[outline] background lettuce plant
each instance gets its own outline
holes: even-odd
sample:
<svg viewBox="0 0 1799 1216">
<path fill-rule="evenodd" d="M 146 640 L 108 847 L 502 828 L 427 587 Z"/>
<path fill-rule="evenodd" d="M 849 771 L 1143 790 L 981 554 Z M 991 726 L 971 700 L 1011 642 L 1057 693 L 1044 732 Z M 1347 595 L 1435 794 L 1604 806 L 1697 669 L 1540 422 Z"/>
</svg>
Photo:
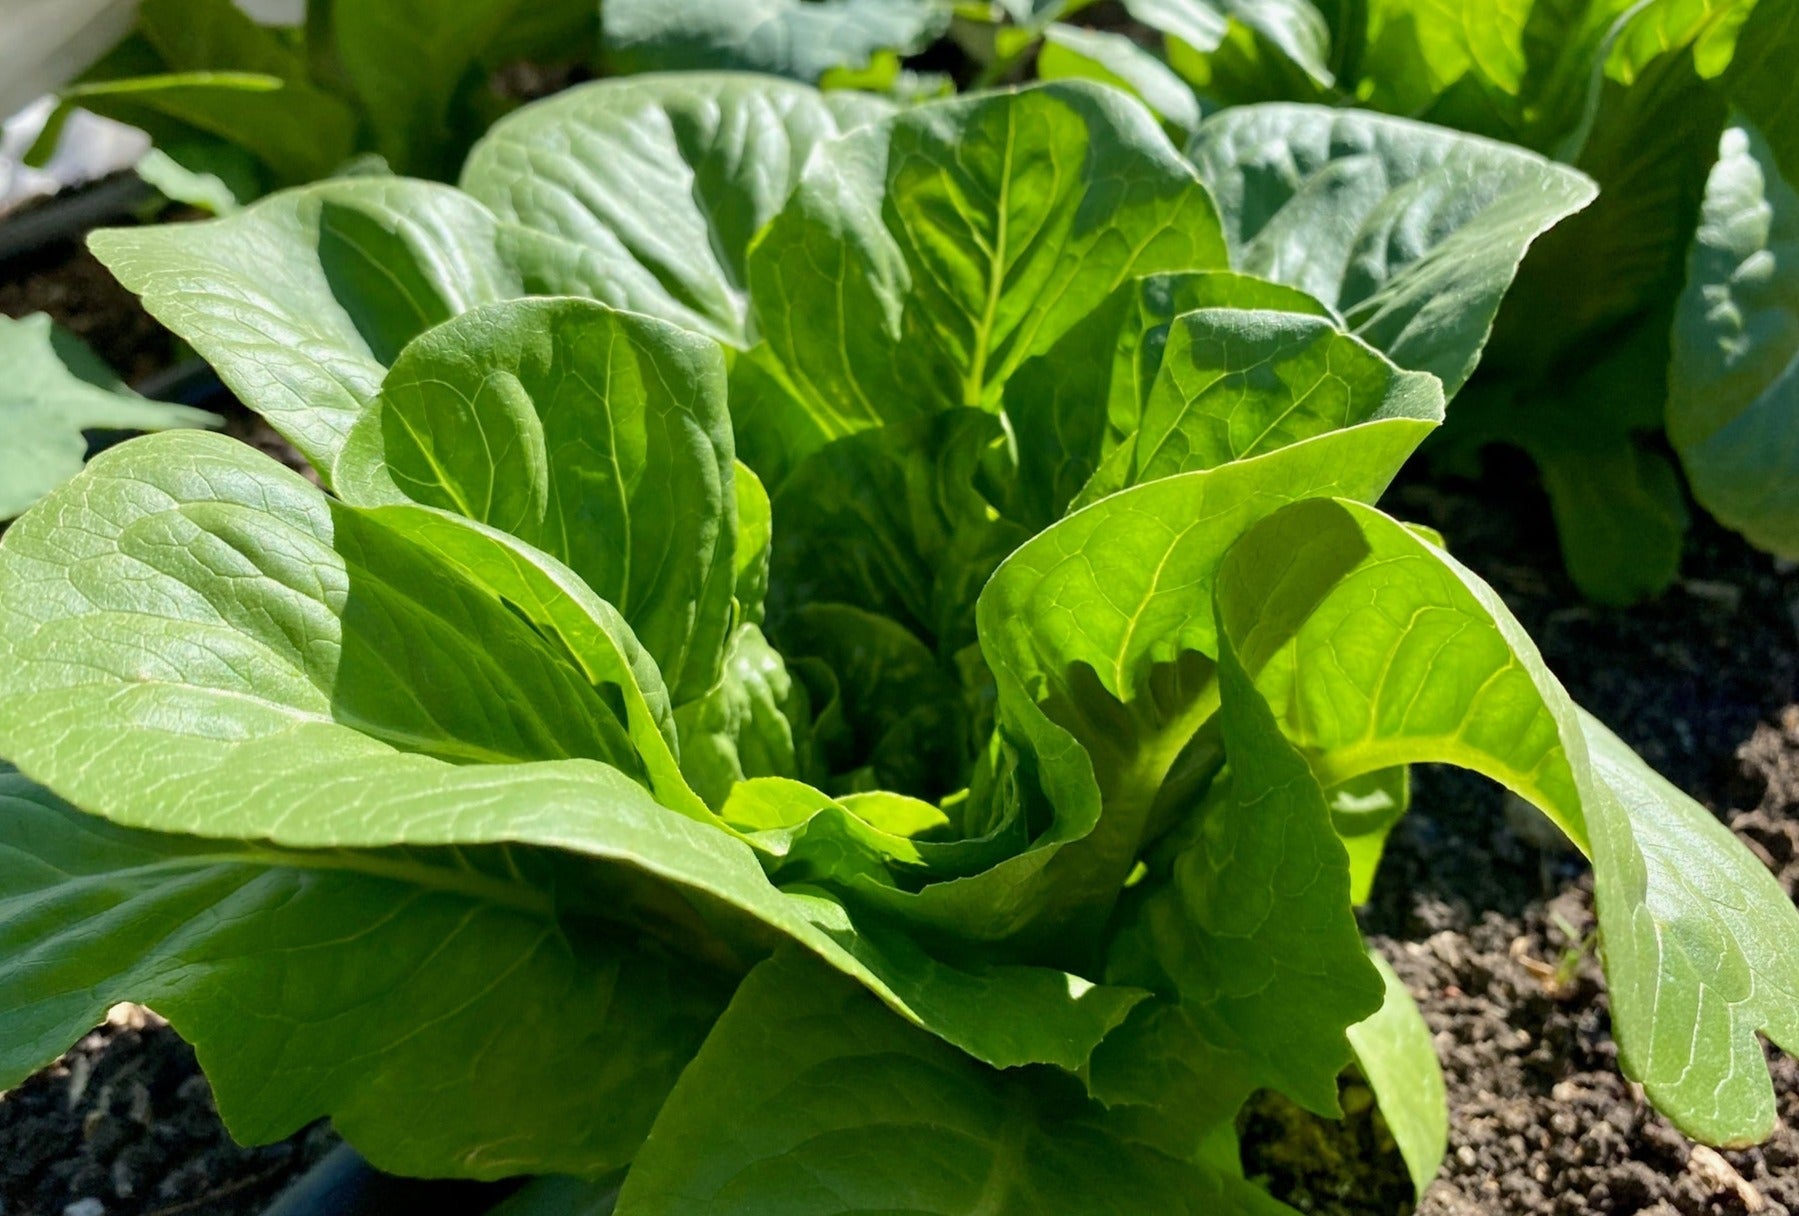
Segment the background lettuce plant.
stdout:
<svg viewBox="0 0 1799 1216">
<path fill-rule="evenodd" d="M 1679 480 L 1658 438 L 1664 430 L 1697 503 L 1761 548 L 1799 558 L 1799 438 L 1794 426 L 1793 182 L 1799 179 L 1799 140 L 1786 67 L 1799 52 L 1799 15 L 1779 0 L 1544 0 L 1506 5 L 1379 0 L 1334 5 L 1305 0 L 1130 0 L 1129 12 L 1165 35 L 1162 59 L 1117 44 L 1104 62 L 1066 47 L 1043 54 L 1045 74 L 1098 76 L 1133 88 L 1177 126 L 1189 125 L 1200 110 L 1279 99 L 1359 107 L 1431 121 L 1528 147 L 1585 171 L 1601 188 L 1597 203 L 1546 238 L 1522 267 L 1475 388 L 1457 406 L 1437 453 L 1463 467 L 1489 442 L 1521 447 L 1541 468 L 1571 575 L 1588 596 L 1621 603 L 1658 591 L 1675 577 L 1687 515 Z M 1359 150 L 1346 148 L 1319 169 L 1321 180 L 1355 180 Z M 1299 283 L 1308 269 L 1299 260 L 1268 272 Z M 1197 94 L 1169 88 L 1171 70 Z"/>
<path fill-rule="evenodd" d="M 178 431 L 114 448 L 19 521 L 0 544 L 0 749 L 24 774 L 0 778 L 0 1086 L 41 1065 L 124 997 L 150 1002 L 194 1042 L 234 1132 L 269 1139 L 325 1114 L 380 1166 L 430 1175 L 558 1174 L 515 1201 L 515 1213 L 613 1203 L 621 1213 L 1285 1211 L 1240 1176 L 1234 1116 L 1261 1087 L 1331 1115 L 1344 1068 L 1364 1071 L 1421 1186 L 1441 1158 L 1445 1115 L 1428 1035 L 1401 987 L 1368 957 L 1354 919 L 1416 760 L 1472 767 L 1536 803 L 1591 859 L 1622 1064 L 1687 1133 L 1720 1144 L 1759 1139 L 1775 1116 L 1758 1034 L 1799 1044 L 1794 907 L 1730 833 L 1573 705 L 1497 597 L 1434 540 L 1371 506 L 1468 377 L 1511 276 L 1534 238 L 1593 198 L 1585 178 L 1520 149 L 1385 117 L 1298 106 L 1242 107 L 1200 127 L 1195 164 L 1123 93 L 1078 83 L 975 96 L 905 110 L 756 76 L 661 75 L 592 85 L 513 115 L 475 149 L 458 188 L 400 179 L 326 181 L 209 223 L 97 234 L 95 252 L 315 464 L 330 492 L 219 436 Z M 1348 143 L 1363 149 L 1354 191 L 1269 172 L 1271 146 L 1301 171 Z M 1266 279 L 1300 251 L 1312 258 L 1299 285 Z"/>
</svg>

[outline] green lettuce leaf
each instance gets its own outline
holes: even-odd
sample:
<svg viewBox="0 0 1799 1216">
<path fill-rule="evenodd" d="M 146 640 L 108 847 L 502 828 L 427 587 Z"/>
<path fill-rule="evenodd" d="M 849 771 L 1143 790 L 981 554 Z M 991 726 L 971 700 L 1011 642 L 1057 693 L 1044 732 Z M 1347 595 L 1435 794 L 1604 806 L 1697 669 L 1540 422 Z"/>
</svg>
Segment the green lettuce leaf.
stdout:
<svg viewBox="0 0 1799 1216">
<path fill-rule="evenodd" d="M 472 576 L 385 522 L 384 512 L 349 508 L 242 444 L 212 436 L 172 432 L 110 451 L 9 532 L 0 560 L 0 751 L 74 803 L 124 826 L 304 848 L 375 848 L 517 844 L 562 849 L 594 863 L 585 887 L 598 914 L 645 929 L 720 967 L 740 969 L 788 937 L 858 977 L 905 1015 L 995 1065 L 1048 1062 L 1074 1069 L 1143 994 L 1089 985 L 1050 968 L 999 967 L 975 975 L 942 966 L 901 938 L 866 936 L 833 899 L 771 886 L 750 847 L 700 811 L 661 806 L 641 783 L 647 768 L 616 708 L 616 690 L 590 680 L 534 622 Z M 132 781 L 117 781 L 113 744 L 130 739 Z"/>
<path fill-rule="evenodd" d="M 240 400 L 262 415 L 330 481 L 347 434 L 378 390 L 390 362 L 418 334 L 477 305 L 520 295 L 520 282 L 495 252 L 494 219 L 482 206 L 452 188 L 399 179 L 347 179 L 284 192 L 230 216 L 202 223 L 157 225 L 98 231 L 89 240 L 95 254 L 150 313 L 205 357 Z"/>
<path fill-rule="evenodd" d="M 1799 254 L 1799 194 L 1781 171 L 1773 147 L 1757 128 L 1741 119 L 1724 133 L 1718 162 L 1712 170 L 1675 322 L 1666 424 L 1696 498 L 1712 514 L 1762 548 L 1788 557 L 1799 556 L 1799 431 L 1792 422 L 1799 407 L 1799 279 L 1792 267 Z"/>
<path fill-rule="evenodd" d="M 1007 378 L 1026 359 L 1047 350 L 1105 295 L 1136 274 L 1221 266 L 1225 252 L 1208 194 L 1144 109 L 1116 92 L 1077 81 L 927 105 L 860 129 L 819 150 L 784 208 L 753 245 L 749 261 L 750 296 L 765 344 L 751 353 L 788 399 L 783 409 L 810 422 L 811 434 L 789 439 L 795 448 L 812 448 L 855 431 L 959 406 L 995 409 Z"/>
<path fill-rule="evenodd" d="M 614 73 L 658 72 L 731 69 L 768 73 L 814 84 L 834 69 L 866 69 L 877 55 L 910 55 L 922 50 L 948 29 L 953 7 L 945 0 L 750 0 L 723 6 L 700 0 L 613 0 L 604 6 L 602 25 L 607 64 Z"/>
<path fill-rule="evenodd" d="M 189 407 L 146 400 L 132 393 L 98 357 L 75 337 L 53 325 L 49 315 L 35 314 L 16 320 L 0 316 L 0 365 L 8 368 L 8 386 L 0 396 L 0 425 L 9 437 L 0 457 L 0 521 L 16 516 L 79 470 L 88 450 L 87 430 L 154 430 L 222 425 L 218 416 Z"/>
<path fill-rule="evenodd" d="M 734 457 L 722 355 L 715 343 L 662 322 L 574 299 L 525 299 L 475 308 L 422 334 L 399 354 L 340 462 L 338 485 L 348 498 L 378 477 L 388 477 L 406 498 L 494 526 L 565 562 L 602 600 L 616 608 L 656 662 L 677 705 L 701 695 L 718 680 L 736 590 Z"/>
<path fill-rule="evenodd" d="M 739 348 L 753 343 L 744 262 L 752 238 L 784 203 L 814 147 L 890 108 L 875 99 L 852 94 L 828 94 L 777 79 L 728 73 L 686 73 L 595 82 L 527 108 L 497 123 L 473 149 L 462 172 L 461 187 L 501 217 L 503 245 L 531 291 L 583 295 L 676 322 Z"/>
<path fill-rule="evenodd" d="M 802 1212 L 817 1216 L 904 1212 L 948 1216 L 991 1211 L 1097 1216 L 1145 1213 L 1276 1215 L 1290 1210 L 1250 1186 L 1109 1135 L 1100 1117 L 1044 1080 L 986 1069 L 905 1025 L 858 990 L 790 953 L 762 965 L 746 980 L 667 1105 L 619 1196 L 619 1216 L 737 1216 Z"/>
<path fill-rule="evenodd" d="M 1595 198 L 1594 185 L 1579 173 L 1515 147 L 1399 119 L 1322 107 L 1267 105 L 1227 110 L 1207 120 L 1188 149 L 1219 204 L 1235 268 L 1301 288 L 1338 311 L 1356 334 L 1403 366 L 1436 374 L 1451 396 L 1466 382 L 1480 356 L 1501 301 L 1532 241 Z"/>
<path fill-rule="evenodd" d="M 1602 948 L 1623 1067 L 1682 1131 L 1711 1143 L 1744 1144 L 1766 1136 L 1775 1118 L 1773 1091 L 1757 1030 L 1789 1048 L 1799 1041 L 1799 974 L 1785 945 L 1799 932 L 1799 915 L 1768 871 L 1709 812 L 1656 776 L 1609 732 L 1575 707 L 1495 594 L 1431 543 L 1367 506 L 1314 499 L 1270 517 L 1235 545 L 1217 581 L 1219 626 L 1321 782 L 1328 784 L 1399 763 L 1445 761 L 1486 774 L 1541 808 L 1594 862 Z"/>
<path fill-rule="evenodd" d="M 1447 1150 L 1449 1115 L 1443 1076 L 1430 1030 L 1403 982 L 1377 950 L 1368 952 L 1385 985 L 1385 997 L 1379 1012 L 1347 1030 L 1359 1069 L 1374 1093 L 1382 1115 L 1399 1148 L 1418 1195 L 1422 1195 L 1438 1173 Z"/>
</svg>

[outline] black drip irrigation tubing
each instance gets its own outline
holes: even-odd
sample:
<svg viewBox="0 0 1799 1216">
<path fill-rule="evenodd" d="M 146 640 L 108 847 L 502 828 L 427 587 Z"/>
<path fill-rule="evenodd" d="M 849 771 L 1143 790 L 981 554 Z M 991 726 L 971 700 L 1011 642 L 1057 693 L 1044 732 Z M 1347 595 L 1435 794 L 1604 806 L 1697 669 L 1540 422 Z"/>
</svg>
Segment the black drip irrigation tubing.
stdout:
<svg viewBox="0 0 1799 1216">
<path fill-rule="evenodd" d="M 518 1187 L 518 1183 L 479 1183 L 460 1181 L 428 1181 L 398 1178 L 376 1170 L 346 1144 L 333 1151 L 280 1195 L 265 1211 L 263 1216 L 480 1216 L 489 1212 Z"/>
</svg>

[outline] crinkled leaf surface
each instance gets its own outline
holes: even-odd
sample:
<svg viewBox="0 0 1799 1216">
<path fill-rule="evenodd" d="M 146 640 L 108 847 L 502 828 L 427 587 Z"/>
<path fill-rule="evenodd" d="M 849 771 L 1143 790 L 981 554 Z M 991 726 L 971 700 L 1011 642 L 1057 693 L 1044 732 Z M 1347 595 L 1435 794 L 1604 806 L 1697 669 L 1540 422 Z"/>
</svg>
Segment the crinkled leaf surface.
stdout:
<svg viewBox="0 0 1799 1216">
<path fill-rule="evenodd" d="M 17 515 L 79 470 L 89 448 L 85 430 L 155 430 L 188 426 L 217 426 L 221 420 L 209 413 L 184 406 L 146 400 L 130 392 L 110 369 L 76 338 L 54 326 L 48 314 L 34 314 L 21 319 L 0 318 L 0 365 L 7 369 L 6 388 L 0 392 L 0 426 L 8 437 L 0 453 L 0 521 Z"/>
<path fill-rule="evenodd" d="M 496 1177 L 541 1170 L 602 1174 L 631 1160 L 663 1099 L 729 995 L 723 980 L 641 942 L 564 931 L 552 905 L 551 859 L 541 851 L 510 849 L 291 850 L 250 842 L 131 831 L 76 811 L 21 777 L 0 771 L 0 1081 L 8 1087 L 60 1052 L 116 1000 L 149 1003 L 195 1045 L 224 1118 L 236 1137 L 252 1143 L 278 1139 L 325 1115 L 374 1162 L 395 1172 Z"/>
<path fill-rule="evenodd" d="M 1678 451 L 1695 496 L 1713 514 L 1761 547 L 1790 557 L 1799 553 L 1799 356 L 1799 194 L 1782 174 L 1772 146 L 1756 127 L 1743 120 L 1724 132 L 1718 163 L 1712 170 L 1675 323 L 1667 409 L 1668 434 Z"/>
<path fill-rule="evenodd" d="M 781 208 L 814 146 L 891 108 L 873 97 L 828 93 L 765 76 L 710 72 L 670 74 L 594 82 L 518 112 L 496 124 L 472 151 L 460 178 L 462 187 L 501 217 L 503 244 L 531 291 L 592 296 L 617 306 L 659 316 L 741 348 L 751 343 L 744 258 L 752 237 Z"/>
<path fill-rule="evenodd" d="M 1369 507 L 1314 499 L 1272 516 L 1237 543 L 1218 578 L 1219 625 L 1323 783 L 1407 762 L 1444 761 L 1485 773 L 1543 809 L 1594 862 L 1603 953 L 1623 1066 L 1682 1130 L 1709 1143 L 1740 1144 L 1762 1139 L 1774 1124 L 1774 1096 L 1757 1030 L 1788 1047 L 1799 1043 L 1799 980 L 1788 945 L 1799 932 L 1799 915 L 1772 876 L 1709 812 L 1653 774 L 1633 753 L 1573 705 L 1495 594 L 1435 546 Z"/>
<path fill-rule="evenodd" d="M 1045 350 L 1125 279 L 1157 270 L 1217 268 L 1225 260 L 1223 243 L 1207 192 L 1146 111 L 1118 92 L 1081 82 L 1060 82 L 1014 92 L 972 96 L 924 106 L 860 129 L 819 150 L 787 204 L 750 251 L 749 278 L 756 319 L 767 344 L 754 353 L 814 426 L 813 446 L 856 430 L 958 406 L 996 408 L 1005 379 L 1026 359 Z"/>
<path fill-rule="evenodd" d="M 746 0 L 722 6 L 702 0 L 611 0 L 602 12 L 603 40 L 609 66 L 618 73 L 684 70 L 736 69 L 768 73 L 815 84 L 832 68 L 861 69 L 880 53 L 912 54 L 922 50 L 948 27 L 953 7 L 942 0 Z"/>
<path fill-rule="evenodd" d="M 1227 110 L 1207 120 L 1188 149 L 1221 208 L 1234 267 L 1299 287 L 1338 310 L 1355 332 L 1404 367 L 1433 372 L 1452 395 L 1468 379 L 1484 345 L 1500 302 L 1532 240 L 1594 199 L 1594 187 L 1583 175 L 1516 147 L 1399 119 L 1322 107 L 1276 104 Z"/>
<path fill-rule="evenodd" d="M 1382 983 L 1369 965 L 1350 904 L 1350 865 L 1333 828 L 1324 792 L 1302 755 L 1288 741 L 1227 646 L 1222 654 L 1218 695 L 1224 747 L 1232 765 L 1227 792 L 1204 803 L 1190 843 L 1173 859 L 1170 880 L 1144 897 L 1135 920 L 1114 943 L 1107 975 L 1157 989 L 1171 999 L 1146 1005 L 1097 1053 L 1092 1073 L 1095 1095 L 1110 1105 L 1149 1105 L 1188 1156 L 1258 1088 L 1273 1087 L 1318 1114 L 1338 1115 L 1337 1077 L 1353 1057 L 1346 1030 L 1380 1009 Z"/>
<path fill-rule="evenodd" d="M 406 343 L 430 327 L 479 304 L 521 295 L 519 281 L 494 251 L 494 218 L 479 204 L 451 188 L 401 179 L 346 179 L 283 192 L 229 217 L 203 223 L 155 225 L 95 232 L 89 246 L 118 279 L 139 296 L 147 310 L 208 360 L 237 397 L 267 419 L 329 480 L 346 435 L 379 387 L 387 367 Z"/>
<path fill-rule="evenodd" d="M 960 1216 L 969 1213 L 1111 1214 L 1170 1213 L 1272 1216 L 1289 1210 L 1249 1185 L 1115 1138 L 1095 1115 L 1062 1095 L 1038 1096 L 1025 1079 L 986 1069 L 907 1026 L 861 992 L 793 954 L 784 954 L 761 966 L 747 979 L 668 1104 L 619 1196 L 619 1216 L 756 1216 L 775 1213 L 838 1216 L 900 1212 Z"/>
</svg>

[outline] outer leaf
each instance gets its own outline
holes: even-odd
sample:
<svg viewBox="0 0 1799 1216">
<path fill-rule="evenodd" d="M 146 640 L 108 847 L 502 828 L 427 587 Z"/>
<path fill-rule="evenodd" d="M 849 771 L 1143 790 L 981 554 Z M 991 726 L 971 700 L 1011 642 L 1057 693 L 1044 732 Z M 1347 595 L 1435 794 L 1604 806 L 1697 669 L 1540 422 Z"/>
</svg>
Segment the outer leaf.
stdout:
<svg viewBox="0 0 1799 1216">
<path fill-rule="evenodd" d="M 745 284 L 745 256 L 752 237 L 781 208 L 814 146 L 887 109 L 873 99 L 818 91 L 762 76 L 695 73 L 602 81 L 571 90 L 498 122 L 472 151 L 462 173 L 461 186 L 501 216 L 507 248 L 532 291 L 584 295 L 670 320 L 742 348 L 752 343 Z"/>
<path fill-rule="evenodd" d="M 1276 514 L 1238 542 L 1218 578 L 1219 620 L 1287 732 L 1325 783 L 1405 762 L 1448 761 L 1489 775 L 1542 808 L 1593 859 L 1603 948 L 1623 1065 L 1684 1132 L 1713 1143 L 1744 1144 L 1765 1136 L 1774 1118 L 1773 1095 L 1757 1030 L 1788 1046 L 1799 1044 L 1799 973 L 1786 946 L 1799 932 L 1799 914 L 1764 867 L 1709 813 L 1656 776 L 1602 727 L 1575 709 L 1498 597 L 1439 549 L 1369 507 L 1313 500 Z"/>
<path fill-rule="evenodd" d="M 354 153 L 358 117 L 347 103 L 311 83 L 303 57 L 277 31 L 258 24 L 228 0 L 143 0 L 136 34 L 97 63 L 86 79 L 65 94 L 68 102 L 150 130 L 160 143 L 190 139 L 195 132 L 219 138 L 250 153 L 280 183 L 298 183 L 328 176 Z"/>
<path fill-rule="evenodd" d="M 602 10 L 603 38 L 609 66 L 616 74 L 652 71 L 738 69 L 770 73 L 814 84 L 834 68 L 862 69 L 880 52 L 912 54 L 922 50 L 948 28 L 952 8 L 941 0 L 751 0 L 723 6 L 699 0 L 614 0 Z"/>
<path fill-rule="evenodd" d="M 1275 1214 L 1288 1210 L 1253 1188 L 1110 1136 L 1093 1118 L 1034 1098 L 1024 1083 L 975 1064 L 901 1022 L 861 993 L 794 955 L 782 955 L 752 973 L 686 1075 L 624 1185 L 617 1210 L 623 1216 L 773 1216 L 842 1216 L 898 1212 L 960 1216 L 969 1213 L 1122 1214 Z"/>
<path fill-rule="evenodd" d="M 834 900 L 770 886 L 751 848 L 727 832 L 657 803 L 629 774 L 644 768 L 604 686 L 594 687 L 534 620 L 373 513 L 332 502 L 303 480 L 233 440 L 176 432 L 112 450 L 12 529 L 0 549 L 0 750 L 62 795 L 121 825 L 310 849 L 515 844 L 563 849 L 596 863 L 577 889 L 590 913 L 674 940 L 687 955 L 737 969 L 792 938 L 867 984 L 899 1012 L 996 1065 L 1048 1062 L 1073 1070 L 1143 994 L 1076 983 L 1062 971 L 1012 966 L 973 976 L 935 963 L 905 941 L 868 938 Z"/>
<path fill-rule="evenodd" d="M 677 705 L 702 695 L 718 678 L 732 611 L 736 500 L 723 357 L 714 343 L 668 324 L 572 299 L 527 299 L 476 308 L 425 333 L 401 351 L 345 461 L 341 489 L 354 490 L 351 465 L 388 475 L 407 498 L 495 526 L 560 559 L 624 617 L 659 666 Z"/>
<path fill-rule="evenodd" d="M 49 315 L 35 314 L 19 320 L 0 317 L 0 366 L 7 368 L 7 385 L 0 399 L 0 426 L 9 438 L 0 453 L 0 521 L 17 515 L 80 469 L 88 448 L 84 430 L 156 430 L 175 427 L 220 425 L 222 420 L 209 413 L 183 406 L 147 401 L 135 395 L 79 340 L 52 325 Z"/>
<path fill-rule="evenodd" d="M 1101 298 L 1131 276 L 1166 269 L 1197 269 L 1221 264 L 1224 253 L 1210 199 L 1145 111 L 1119 93 L 1083 83 L 1068 82 L 923 106 L 851 134 L 819 151 L 791 198 L 751 251 L 749 276 L 758 322 L 767 340 L 764 363 L 813 421 L 817 444 L 863 428 L 958 406 L 997 407 L 1003 382 L 1024 360 L 1049 348 Z"/>
<path fill-rule="evenodd" d="M 1754 126 L 1741 121 L 1724 133 L 1719 161 L 1712 171 L 1675 324 L 1667 416 L 1669 435 L 1679 453 L 1696 498 L 1721 520 L 1761 547 L 1788 556 L 1799 555 L 1799 431 L 1792 422 L 1799 405 L 1799 277 L 1792 268 L 1799 257 L 1799 194 L 1781 174 L 1771 145 Z"/>
<path fill-rule="evenodd" d="M 1500 302 L 1527 248 L 1544 230 L 1593 201 L 1595 188 L 1582 175 L 1514 147 L 1397 119 L 1320 107 L 1269 105 L 1231 109 L 1208 120 L 1188 149 L 1221 207 L 1235 267 L 1302 288 L 1342 313 L 1354 331 L 1402 366 L 1436 373 L 1451 396 L 1466 381 L 1480 355 Z"/>
<path fill-rule="evenodd" d="M 97 232 L 89 239 L 92 250 L 156 317 L 207 359 L 238 398 L 261 414 L 330 480 L 346 436 L 403 346 L 425 330 L 476 305 L 521 294 L 520 285 L 494 252 L 494 219 L 478 204 L 449 188 L 396 179 L 347 179 L 284 192 L 228 217 L 204 223 L 147 226 Z"/>
<path fill-rule="evenodd" d="M 1263 39 L 1304 71 L 1320 87 L 1332 84 L 1330 28 L 1312 0 L 1125 0 L 1125 7 L 1133 17 L 1196 52 L 1215 52 L 1230 34 L 1233 23 L 1241 26 Z"/>
<path fill-rule="evenodd" d="M 1377 950 L 1368 951 L 1385 984 L 1385 999 L 1379 1011 L 1347 1032 L 1355 1052 L 1357 1064 L 1375 1094 L 1379 1107 L 1406 1163 L 1416 1191 L 1421 1197 L 1438 1173 L 1447 1149 L 1449 1114 L 1443 1078 L 1431 1032 L 1402 981 Z"/>
<path fill-rule="evenodd" d="M 396 1172 L 493 1177 L 548 1170 L 602 1173 L 628 1163 L 675 1078 L 705 1034 L 729 990 L 702 970 L 615 938 L 564 932 L 551 906 L 546 855 L 526 850 L 291 851 L 258 844 L 129 831 L 81 814 L 15 774 L 0 773 L 0 1086 L 17 1083 L 123 998 L 150 1003 L 196 1046 L 223 1115 L 236 1137 L 251 1143 L 275 1140 L 324 1115 L 379 1166 Z"/>
</svg>

